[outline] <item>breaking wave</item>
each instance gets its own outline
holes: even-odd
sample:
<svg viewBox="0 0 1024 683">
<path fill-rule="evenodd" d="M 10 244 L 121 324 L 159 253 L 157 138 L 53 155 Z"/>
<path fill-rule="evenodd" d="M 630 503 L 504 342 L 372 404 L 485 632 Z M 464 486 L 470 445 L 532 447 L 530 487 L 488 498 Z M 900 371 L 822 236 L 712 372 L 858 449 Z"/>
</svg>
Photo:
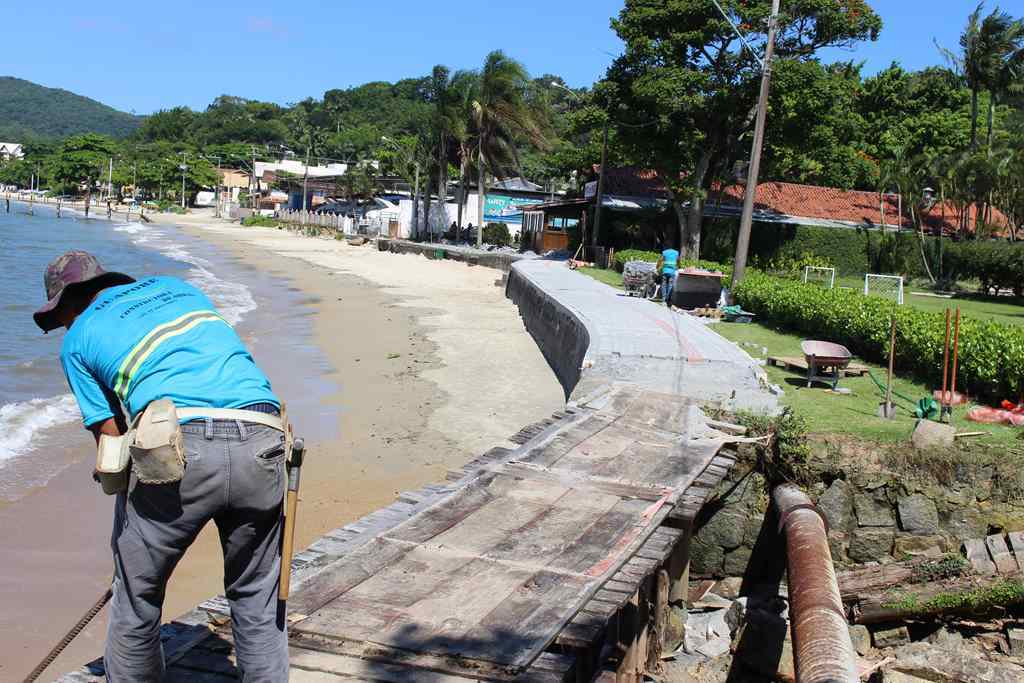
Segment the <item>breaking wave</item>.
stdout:
<svg viewBox="0 0 1024 683">
<path fill-rule="evenodd" d="M 77 403 L 71 394 L 47 398 L 36 398 L 25 401 L 15 402 L 0 406 L 0 462 L 17 457 L 31 450 L 34 439 L 39 432 L 48 428 L 73 422 L 79 418 Z"/>
</svg>

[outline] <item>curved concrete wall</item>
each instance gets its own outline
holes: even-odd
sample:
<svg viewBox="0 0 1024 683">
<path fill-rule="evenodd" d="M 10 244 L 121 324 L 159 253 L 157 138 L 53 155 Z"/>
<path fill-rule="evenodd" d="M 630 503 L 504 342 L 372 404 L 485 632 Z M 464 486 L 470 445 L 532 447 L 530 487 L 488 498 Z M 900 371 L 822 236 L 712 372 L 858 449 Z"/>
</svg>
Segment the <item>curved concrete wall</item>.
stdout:
<svg viewBox="0 0 1024 683">
<path fill-rule="evenodd" d="M 569 269 L 563 261 L 531 260 L 512 263 L 506 293 L 518 305 L 522 318 L 558 377 L 569 400 L 589 395 L 602 386 L 614 382 L 634 384 L 648 390 L 716 404 L 728 409 L 770 412 L 777 410 L 777 398 L 769 389 L 762 367 L 740 348 L 713 332 L 705 323 L 693 317 L 676 313 L 657 303 L 624 296 L 621 292 Z"/>
<path fill-rule="evenodd" d="M 517 304 L 526 328 L 534 338 L 562 386 L 568 401 L 580 381 L 587 352 L 590 346 L 590 334 L 584 322 L 540 285 L 519 269 L 513 266 L 508 277 L 506 295 Z"/>
</svg>

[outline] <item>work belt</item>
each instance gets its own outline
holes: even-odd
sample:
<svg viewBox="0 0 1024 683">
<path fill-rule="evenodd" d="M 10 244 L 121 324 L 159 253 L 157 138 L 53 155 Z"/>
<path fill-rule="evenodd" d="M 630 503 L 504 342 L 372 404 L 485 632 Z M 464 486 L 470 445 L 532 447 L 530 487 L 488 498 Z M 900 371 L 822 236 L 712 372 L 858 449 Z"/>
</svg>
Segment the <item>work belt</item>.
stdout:
<svg viewBox="0 0 1024 683">
<path fill-rule="evenodd" d="M 199 434 L 233 435 L 241 433 L 237 423 L 262 425 L 281 432 L 285 432 L 286 419 L 275 405 L 268 403 L 260 403 L 241 409 L 194 408 L 177 408 L 178 419 L 183 422 L 181 428 L 184 433 Z"/>
</svg>

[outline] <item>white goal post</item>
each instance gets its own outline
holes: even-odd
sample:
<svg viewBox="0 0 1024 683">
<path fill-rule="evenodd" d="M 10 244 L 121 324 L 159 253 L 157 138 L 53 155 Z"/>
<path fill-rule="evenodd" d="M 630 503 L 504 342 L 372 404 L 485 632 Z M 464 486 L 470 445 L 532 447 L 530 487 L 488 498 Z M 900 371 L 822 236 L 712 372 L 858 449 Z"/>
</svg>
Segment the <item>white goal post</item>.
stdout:
<svg viewBox="0 0 1024 683">
<path fill-rule="evenodd" d="M 904 305 L 904 278 L 900 276 L 873 274 L 865 274 L 864 293 L 867 296 L 875 296 L 892 299 L 896 301 L 898 305 Z"/>
<path fill-rule="evenodd" d="M 836 270 L 832 267 L 825 267 L 805 266 L 803 278 L 804 283 L 820 284 L 827 289 L 833 289 L 835 285 Z"/>
</svg>

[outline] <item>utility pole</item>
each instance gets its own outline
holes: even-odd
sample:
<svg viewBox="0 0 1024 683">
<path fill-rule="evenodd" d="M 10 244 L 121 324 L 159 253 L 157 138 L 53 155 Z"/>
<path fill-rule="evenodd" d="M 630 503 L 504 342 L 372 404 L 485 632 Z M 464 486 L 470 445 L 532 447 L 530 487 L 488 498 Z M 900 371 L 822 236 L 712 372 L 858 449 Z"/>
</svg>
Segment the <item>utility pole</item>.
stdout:
<svg viewBox="0 0 1024 683">
<path fill-rule="evenodd" d="M 222 158 L 219 156 L 213 156 L 217 161 L 217 181 L 215 187 L 215 217 L 221 217 L 221 164 Z"/>
<path fill-rule="evenodd" d="M 594 227 L 591 238 L 591 242 L 592 246 L 597 246 L 600 232 L 606 169 L 609 132 L 609 127 L 610 121 L 606 119 L 603 129 L 603 139 L 600 171 L 599 175 L 596 200 L 595 216 Z"/>
<path fill-rule="evenodd" d="M 307 210 L 307 191 L 308 171 L 308 167 L 310 159 L 310 148 L 307 144 L 307 151 L 304 169 L 303 183 L 302 210 L 304 215 L 302 220 L 305 220 L 305 214 Z"/>
<path fill-rule="evenodd" d="M 754 205 L 758 183 L 760 163 L 763 145 L 766 120 L 766 112 L 770 87 L 777 19 L 780 11 L 780 0 L 773 0 L 772 11 L 769 20 L 767 43 L 762 68 L 762 78 L 750 164 L 747 175 L 744 201 L 736 250 L 732 282 L 733 290 L 744 277 L 749 247 Z"/>
<path fill-rule="evenodd" d="M 113 161 L 112 156 L 109 160 L 108 175 L 108 180 L 107 197 L 108 202 L 113 193 L 112 190 L 112 175 Z"/>
<path fill-rule="evenodd" d="M 258 182 L 256 178 L 256 149 L 255 144 L 251 146 L 252 159 L 250 191 L 251 210 L 256 211 L 257 209 L 257 201 L 256 196 L 257 194 Z"/>
<path fill-rule="evenodd" d="M 185 187 L 186 179 L 186 172 L 188 168 L 186 161 L 187 152 L 182 152 L 182 162 L 180 166 L 182 173 L 181 209 L 186 209 Z"/>
</svg>

